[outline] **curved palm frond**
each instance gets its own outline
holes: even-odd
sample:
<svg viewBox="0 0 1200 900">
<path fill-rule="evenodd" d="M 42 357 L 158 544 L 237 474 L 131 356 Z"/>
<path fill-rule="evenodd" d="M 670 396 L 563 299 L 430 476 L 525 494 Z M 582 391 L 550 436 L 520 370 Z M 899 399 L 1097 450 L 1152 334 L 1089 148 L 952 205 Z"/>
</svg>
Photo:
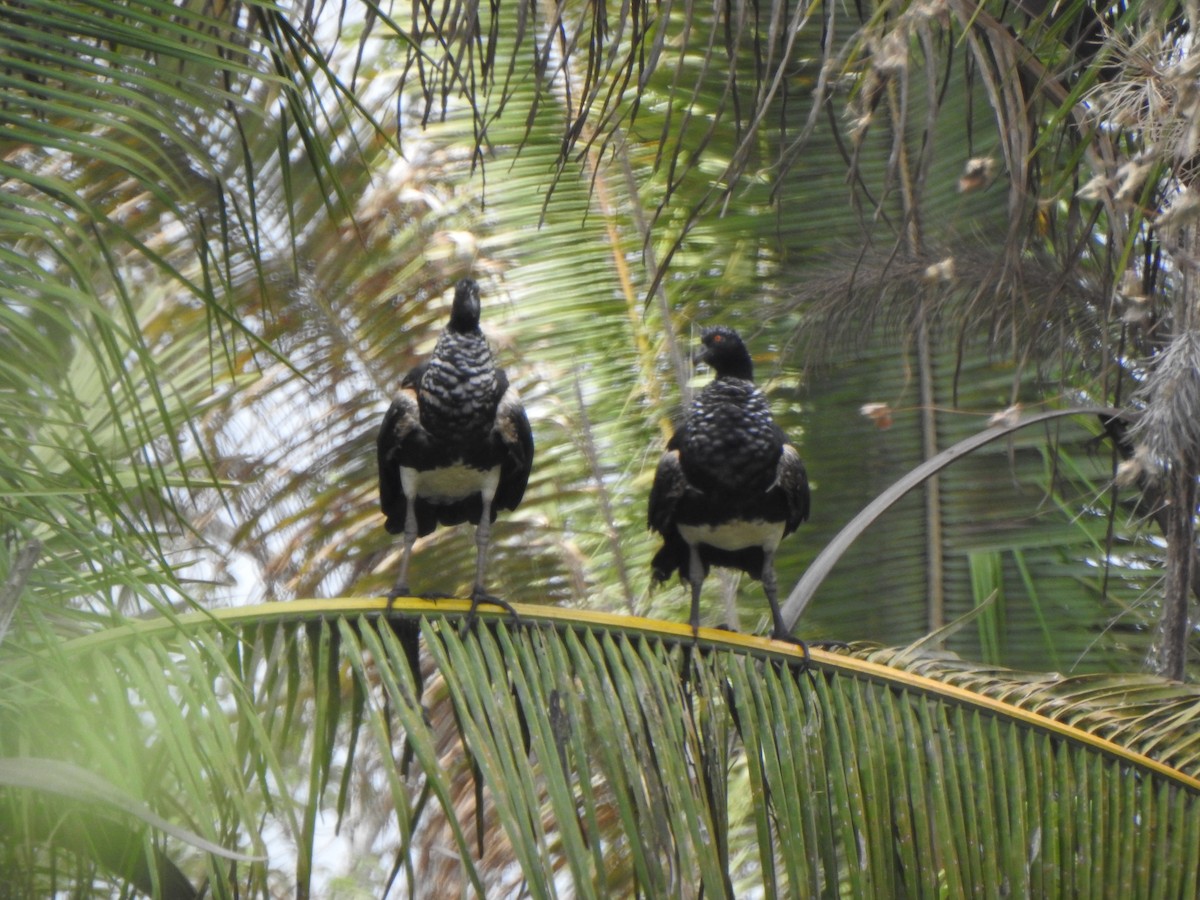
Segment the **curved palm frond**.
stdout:
<svg viewBox="0 0 1200 900">
<path fill-rule="evenodd" d="M 475 629 L 459 632 L 467 601 L 399 601 L 392 618 L 382 618 L 383 599 L 279 603 L 122 625 L 0 667 L 5 685 L 4 734 L 20 733 L 30 749 L 86 764 L 169 819 L 221 846 L 268 857 L 268 863 L 235 866 L 166 841 L 172 860 L 194 880 L 205 878 L 215 896 L 263 894 L 295 877 L 302 894 L 321 884 L 312 854 L 327 822 L 364 806 L 379 806 L 371 844 L 386 850 L 358 875 L 377 889 L 389 880 L 503 893 L 522 882 L 533 896 L 627 893 L 743 892 L 880 895 L 1006 890 L 1053 894 L 1120 884 L 1127 897 L 1187 893 L 1196 878 L 1195 803 L 1200 802 L 1195 689 L 1146 676 L 1067 679 L 1024 675 L 909 649 L 848 654 L 813 650 L 808 674 L 797 651 L 783 644 L 705 629 L 695 642 L 686 626 L 522 605 L 520 626 L 485 611 Z M 126 722 L 123 732 L 150 764 L 131 772 L 113 752 L 101 720 Z M 39 848 L 26 845 L 17 864 L 37 873 Z M 221 757 L 195 754 L 193 747 L 228 745 Z M 19 823 L 30 807 L 19 803 L 4 810 Z M 90 703 L 76 705 L 82 683 Z"/>
</svg>

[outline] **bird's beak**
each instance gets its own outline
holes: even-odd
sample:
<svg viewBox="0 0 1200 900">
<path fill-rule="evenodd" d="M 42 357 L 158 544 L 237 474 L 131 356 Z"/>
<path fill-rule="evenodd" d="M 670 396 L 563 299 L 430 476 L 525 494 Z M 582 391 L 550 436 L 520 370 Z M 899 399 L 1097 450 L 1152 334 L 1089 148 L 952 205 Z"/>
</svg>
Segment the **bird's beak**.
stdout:
<svg viewBox="0 0 1200 900">
<path fill-rule="evenodd" d="M 692 361 L 694 365 L 708 364 L 708 348 L 702 345 L 694 351 Z"/>
</svg>

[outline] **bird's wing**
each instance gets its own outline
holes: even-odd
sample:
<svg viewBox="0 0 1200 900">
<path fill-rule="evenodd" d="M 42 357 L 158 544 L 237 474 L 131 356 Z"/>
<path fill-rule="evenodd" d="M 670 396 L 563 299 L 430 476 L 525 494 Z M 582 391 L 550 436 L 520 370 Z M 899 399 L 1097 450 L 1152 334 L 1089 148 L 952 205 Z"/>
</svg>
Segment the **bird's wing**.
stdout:
<svg viewBox="0 0 1200 900">
<path fill-rule="evenodd" d="M 390 533 L 399 533 L 403 530 L 407 503 L 402 487 L 399 470 L 404 454 L 405 445 L 420 426 L 419 409 L 416 390 L 406 387 L 389 407 L 384 417 L 377 439 L 377 456 L 379 475 L 381 509 L 387 518 L 385 526 Z"/>
<path fill-rule="evenodd" d="M 675 523 L 675 513 L 678 502 L 685 494 L 688 484 L 681 464 L 679 450 L 671 448 L 669 443 L 669 449 L 660 457 L 650 494 L 648 512 L 648 526 L 666 536 L 671 536 Z"/>
<path fill-rule="evenodd" d="M 787 502 L 788 514 L 784 534 L 792 533 L 801 522 L 808 520 L 810 509 L 810 489 L 805 468 L 797 450 L 791 443 L 785 443 L 777 465 L 775 482 L 772 487 L 777 487 L 783 492 Z"/>
<path fill-rule="evenodd" d="M 517 390 L 507 384 L 507 378 L 500 371 L 501 382 L 504 388 L 496 413 L 496 432 L 505 451 L 501 464 L 500 480 L 495 498 L 495 508 L 514 509 L 519 505 L 527 485 L 532 466 L 534 445 L 531 427 Z"/>
<path fill-rule="evenodd" d="M 402 390 L 409 389 L 415 393 L 420 391 L 421 381 L 430 364 L 429 360 L 422 362 L 409 371 L 402 380 L 401 385 Z"/>
</svg>

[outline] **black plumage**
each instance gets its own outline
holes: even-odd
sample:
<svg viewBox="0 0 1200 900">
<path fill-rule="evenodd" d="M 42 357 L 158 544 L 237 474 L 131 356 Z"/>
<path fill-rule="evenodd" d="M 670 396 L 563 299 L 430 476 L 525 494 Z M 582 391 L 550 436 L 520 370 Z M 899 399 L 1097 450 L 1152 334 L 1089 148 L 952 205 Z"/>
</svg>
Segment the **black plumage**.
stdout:
<svg viewBox="0 0 1200 900">
<path fill-rule="evenodd" d="M 809 517 L 810 492 L 805 468 L 797 451 L 774 420 L 764 395 L 754 384 L 751 356 L 737 332 L 725 326 L 705 329 L 696 361 L 711 365 L 716 377 L 697 394 L 682 426 L 674 433 L 658 463 L 649 502 L 649 526 L 663 536 L 663 545 L 652 560 L 653 578 L 657 584 L 675 573 L 692 588 L 691 621 L 693 629 L 698 627 L 701 584 L 712 565 L 738 569 L 761 581 L 771 608 L 774 638 L 789 639 L 779 609 L 774 564 L 775 551 L 781 540 Z"/>
<path fill-rule="evenodd" d="M 499 602 L 485 591 L 485 572 L 491 527 L 500 509 L 514 510 L 522 499 L 530 473 L 534 449 L 531 428 L 517 393 L 496 361 L 479 324 L 481 310 L 478 285 L 469 278 L 457 283 L 449 321 L 439 338 L 430 358 L 407 374 L 381 425 L 377 443 L 381 505 L 388 533 L 405 535 L 400 574 L 390 597 L 407 594 L 409 567 L 414 541 L 439 526 L 471 522 L 476 524 L 477 559 L 471 610 L 481 601 Z"/>
</svg>

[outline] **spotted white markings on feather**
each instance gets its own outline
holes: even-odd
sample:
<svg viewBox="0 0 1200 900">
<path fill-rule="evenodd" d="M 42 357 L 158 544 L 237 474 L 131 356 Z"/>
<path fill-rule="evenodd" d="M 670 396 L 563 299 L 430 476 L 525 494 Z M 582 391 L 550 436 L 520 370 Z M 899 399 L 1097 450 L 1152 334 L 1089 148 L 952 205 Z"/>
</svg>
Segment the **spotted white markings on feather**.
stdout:
<svg viewBox="0 0 1200 900">
<path fill-rule="evenodd" d="M 760 520 L 732 520 L 718 525 L 695 525 L 677 524 L 678 531 L 686 542 L 693 545 L 704 544 L 717 549 L 731 551 L 754 547 L 762 547 L 768 552 L 774 552 L 784 536 L 785 523 Z"/>
<path fill-rule="evenodd" d="M 426 502 L 434 504 L 446 504 L 456 502 L 477 493 L 489 498 L 494 496 L 499 483 L 501 469 L 498 465 L 489 470 L 483 470 L 460 464 L 423 471 L 408 467 L 400 467 L 400 474 L 403 491 L 407 497 L 417 497 Z"/>
</svg>

